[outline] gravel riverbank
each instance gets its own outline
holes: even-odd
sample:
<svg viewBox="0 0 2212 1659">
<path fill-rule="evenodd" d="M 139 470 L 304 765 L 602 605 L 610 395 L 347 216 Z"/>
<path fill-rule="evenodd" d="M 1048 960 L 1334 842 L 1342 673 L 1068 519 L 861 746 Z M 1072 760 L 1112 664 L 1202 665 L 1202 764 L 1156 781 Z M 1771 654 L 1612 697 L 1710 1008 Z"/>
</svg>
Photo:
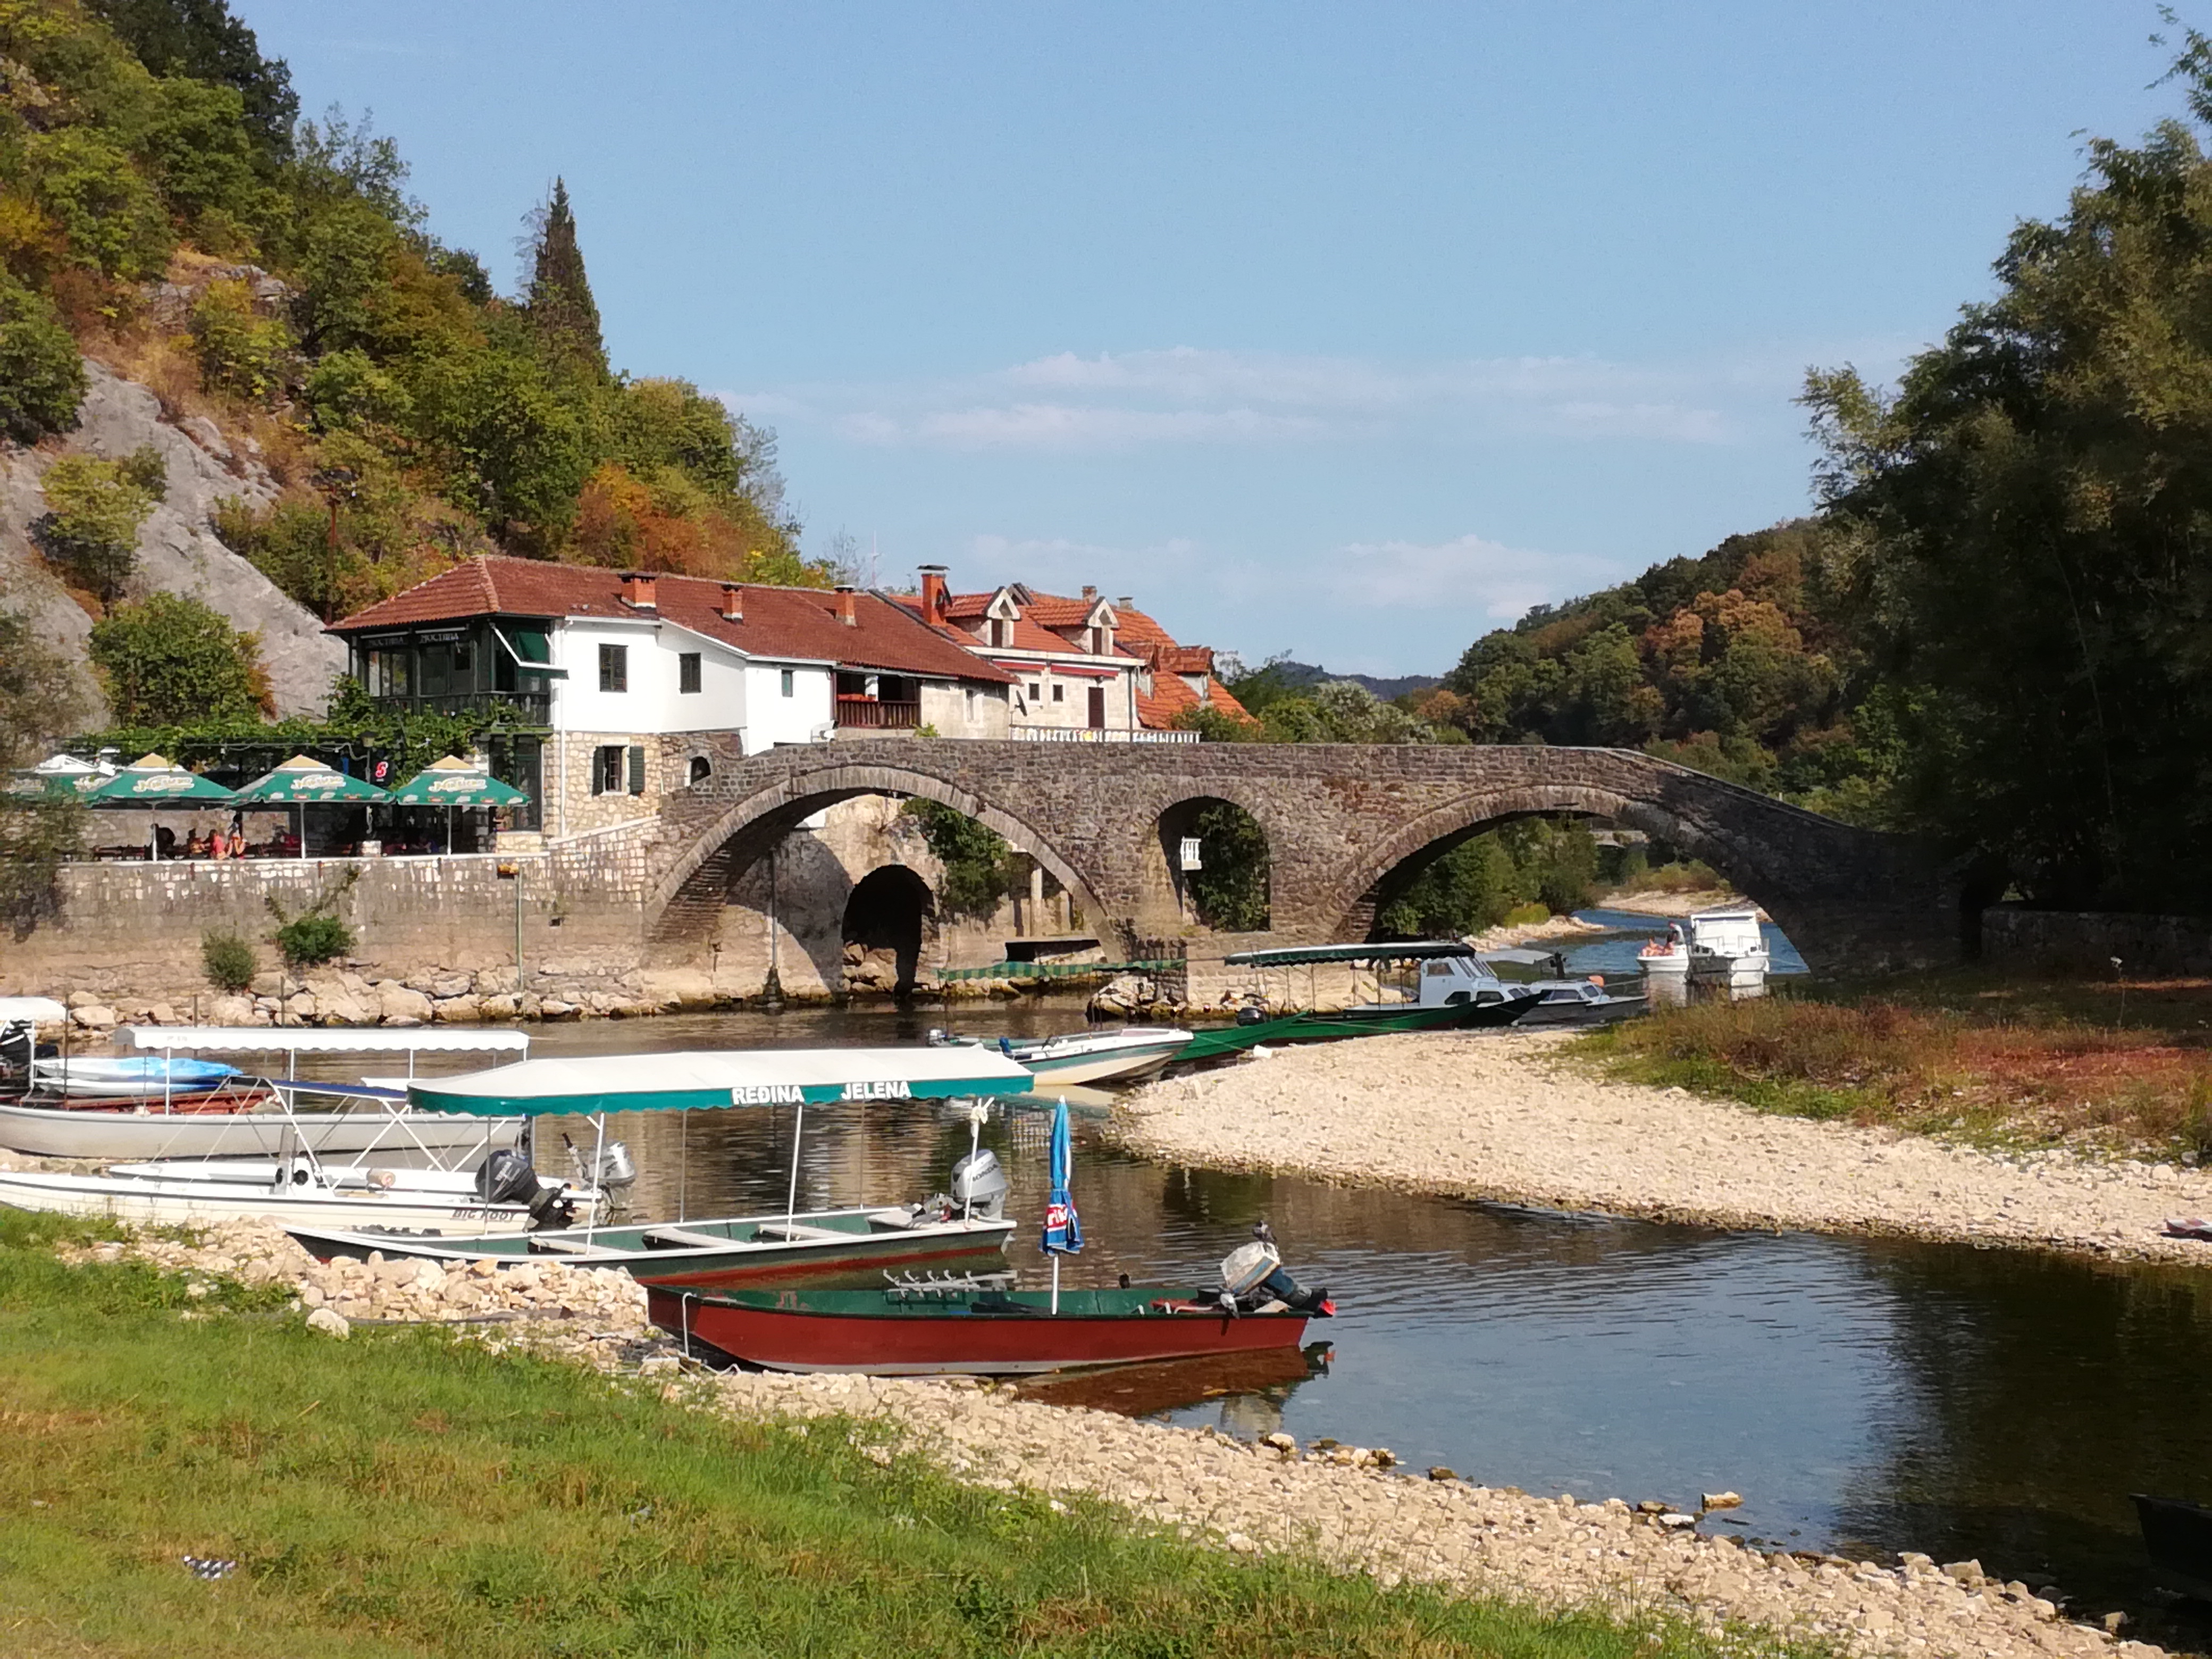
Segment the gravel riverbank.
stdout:
<svg viewBox="0 0 2212 1659">
<path fill-rule="evenodd" d="M 1629 1614 L 1672 1612 L 1712 1629 L 1747 1624 L 1817 1640 L 1849 1654 L 1973 1659 L 2107 1654 L 2154 1659 L 2160 1649 L 2125 1640 L 2057 1595 L 1984 1577 L 1978 1565 L 1908 1555 L 1894 1565 L 1760 1552 L 1697 1533 L 1693 1516 L 1644 1514 L 1616 1498 L 1595 1504 L 1473 1485 L 1442 1469 L 1409 1475 L 1380 1449 L 1303 1448 L 1279 1434 L 1258 1443 L 1018 1399 L 1011 1389 L 968 1382 L 702 1373 L 645 1325 L 642 1292 L 626 1275 L 550 1262 L 501 1270 L 484 1262 L 454 1273 L 410 1261 L 318 1264 L 274 1227 L 241 1223 L 206 1231 L 193 1244 L 152 1238 L 76 1251 L 93 1260 L 134 1255 L 179 1272 L 292 1284 L 309 1323 L 342 1340 L 362 1321 L 454 1321 L 460 1334 L 495 1345 L 519 1344 L 615 1373 L 659 1376 L 667 1400 L 755 1419 L 848 1419 L 885 1433 L 879 1455 L 918 1454 L 962 1481 L 1105 1499 L 1146 1522 L 1243 1553 L 1301 1553 L 1393 1583 L 1413 1579 L 1547 1606 L 1593 1605 Z"/>
<path fill-rule="evenodd" d="M 1991 1153 L 1891 1131 L 1763 1114 L 1741 1105 L 1596 1078 L 1559 1052 L 1571 1033 L 1473 1033 L 1395 1036 L 1287 1049 L 1226 1069 L 1155 1085 L 1131 1095 L 1116 1115 L 1117 1133 L 1134 1151 L 1208 1167 L 1293 1171 L 1325 1180 L 1712 1225 L 1905 1236 L 2212 1266 L 2212 1244 L 2162 1237 L 2166 1218 L 2212 1213 L 2212 1171 L 2124 1160 L 2092 1162 L 2066 1152 Z"/>
</svg>

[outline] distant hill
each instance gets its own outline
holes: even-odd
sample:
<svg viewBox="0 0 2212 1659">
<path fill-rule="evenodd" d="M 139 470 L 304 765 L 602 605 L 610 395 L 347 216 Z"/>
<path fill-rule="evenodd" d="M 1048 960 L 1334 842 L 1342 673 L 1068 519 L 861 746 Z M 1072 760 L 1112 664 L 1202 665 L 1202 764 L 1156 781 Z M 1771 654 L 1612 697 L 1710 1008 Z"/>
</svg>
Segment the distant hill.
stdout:
<svg viewBox="0 0 2212 1659">
<path fill-rule="evenodd" d="M 1355 673 L 1334 673 L 1319 665 L 1285 659 L 1273 664 L 1285 685 L 1302 688 L 1334 681 L 1348 681 L 1361 686 L 1387 702 L 1406 694 L 1430 690 L 1441 683 L 1441 676 L 1420 675 L 1382 678 Z"/>
</svg>

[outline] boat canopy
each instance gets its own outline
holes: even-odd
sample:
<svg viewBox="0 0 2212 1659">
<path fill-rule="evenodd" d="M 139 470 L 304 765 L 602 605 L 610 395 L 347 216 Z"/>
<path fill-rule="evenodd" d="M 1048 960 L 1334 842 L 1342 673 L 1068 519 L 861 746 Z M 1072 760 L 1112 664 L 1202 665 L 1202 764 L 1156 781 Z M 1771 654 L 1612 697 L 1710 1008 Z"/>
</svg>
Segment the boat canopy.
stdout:
<svg viewBox="0 0 2212 1659">
<path fill-rule="evenodd" d="M 1419 961 L 1451 957 L 1474 957 L 1478 952 L 1461 940 L 1373 942 L 1251 951 L 1232 954 L 1223 958 L 1227 965 L 1268 968 L 1350 963 Z"/>
<path fill-rule="evenodd" d="M 531 1043 L 528 1032 L 498 1027 L 453 1029 L 365 1029 L 337 1027 L 125 1026 L 116 1029 L 112 1040 L 120 1046 L 147 1051 L 180 1053 L 396 1054 L 443 1052 L 527 1052 Z"/>
<path fill-rule="evenodd" d="M 473 1073 L 410 1080 L 408 1100 L 414 1109 L 484 1115 L 586 1115 L 611 1112 L 998 1096 L 1030 1092 L 1036 1082 L 1027 1068 L 994 1050 L 967 1047 L 734 1050 L 615 1054 L 539 1060 Z"/>
<path fill-rule="evenodd" d="M 1515 947 L 1487 951 L 1480 953 L 1480 959 L 1486 963 L 1537 967 L 1547 967 L 1559 952 Z"/>
<path fill-rule="evenodd" d="M 34 996 L 0 997 L 0 1025 L 56 1023 L 68 1019 L 68 1012 L 64 1005 L 56 1000 Z"/>
</svg>

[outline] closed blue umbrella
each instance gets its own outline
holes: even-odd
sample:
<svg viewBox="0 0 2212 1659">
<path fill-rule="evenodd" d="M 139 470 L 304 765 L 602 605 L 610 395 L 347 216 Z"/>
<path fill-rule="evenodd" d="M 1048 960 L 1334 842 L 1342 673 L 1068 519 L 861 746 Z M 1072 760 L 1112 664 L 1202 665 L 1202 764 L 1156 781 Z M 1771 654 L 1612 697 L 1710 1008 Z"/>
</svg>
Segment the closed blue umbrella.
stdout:
<svg viewBox="0 0 2212 1659">
<path fill-rule="evenodd" d="M 1041 1250 L 1053 1257 L 1053 1285 L 1051 1312 L 1057 1313 L 1060 1256 L 1079 1252 L 1083 1247 L 1079 1218 L 1070 1191 L 1072 1181 L 1072 1138 L 1067 1108 L 1063 1097 L 1056 1106 L 1048 1146 L 1049 1193 L 1040 1244 Z"/>
</svg>

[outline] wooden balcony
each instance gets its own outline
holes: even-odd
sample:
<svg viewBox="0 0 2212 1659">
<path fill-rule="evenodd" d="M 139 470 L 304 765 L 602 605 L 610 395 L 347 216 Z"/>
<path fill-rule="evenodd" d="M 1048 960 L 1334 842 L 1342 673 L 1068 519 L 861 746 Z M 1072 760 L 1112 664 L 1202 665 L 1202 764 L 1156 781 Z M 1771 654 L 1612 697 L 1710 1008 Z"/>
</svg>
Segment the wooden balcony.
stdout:
<svg viewBox="0 0 2212 1659">
<path fill-rule="evenodd" d="M 884 702 L 872 699 L 840 696 L 835 702 L 835 724 L 839 728 L 912 730 L 921 725 L 921 706 L 919 702 Z"/>
</svg>

